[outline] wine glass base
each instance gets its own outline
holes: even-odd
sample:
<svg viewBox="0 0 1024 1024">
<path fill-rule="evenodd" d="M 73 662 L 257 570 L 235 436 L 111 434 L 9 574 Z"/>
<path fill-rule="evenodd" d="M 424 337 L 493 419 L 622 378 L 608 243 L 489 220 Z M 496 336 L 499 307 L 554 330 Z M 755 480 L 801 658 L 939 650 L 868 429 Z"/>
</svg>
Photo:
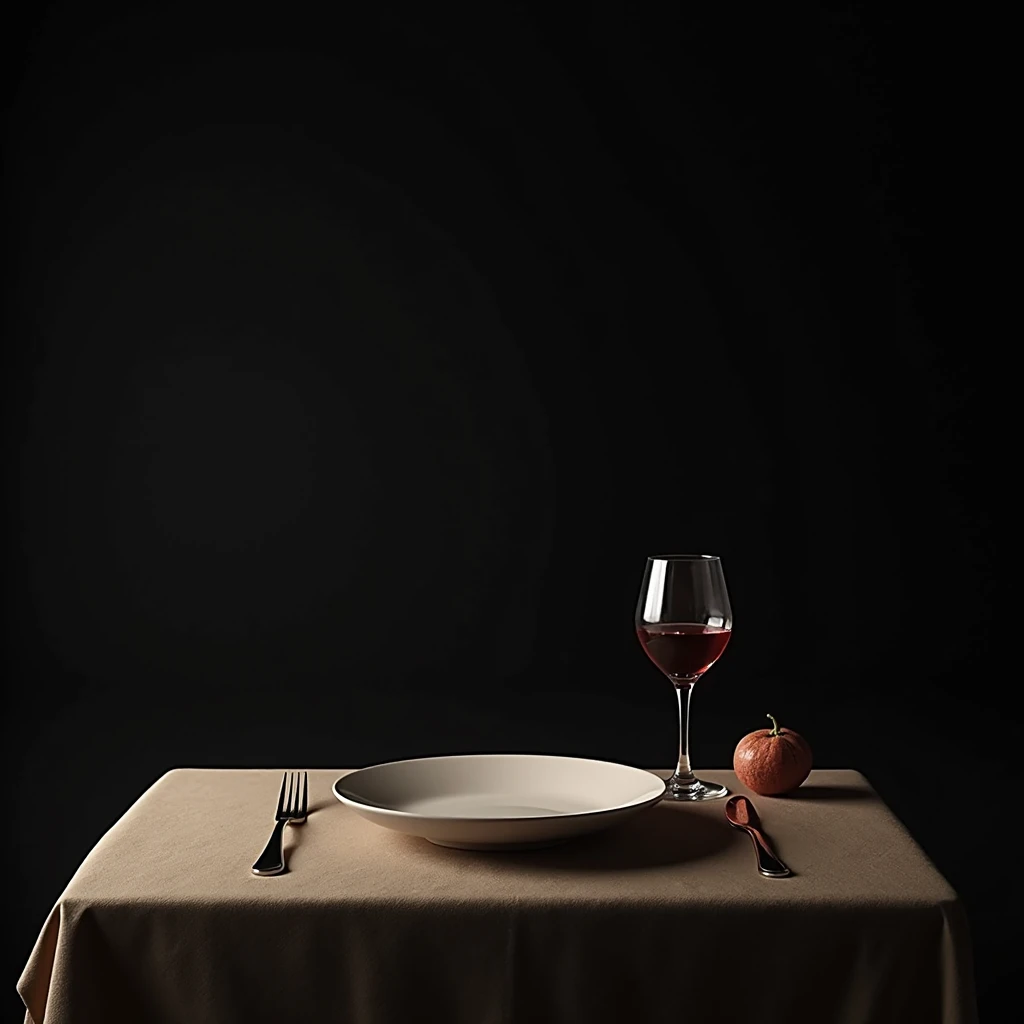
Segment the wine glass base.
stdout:
<svg viewBox="0 0 1024 1024">
<path fill-rule="evenodd" d="M 683 783 L 670 779 L 663 799 L 677 801 L 702 801 L 718 799 L 728 795 L 728 789 L 724 786 L 716 783 L 697 780 L 687 783 Z"/>
</svg>

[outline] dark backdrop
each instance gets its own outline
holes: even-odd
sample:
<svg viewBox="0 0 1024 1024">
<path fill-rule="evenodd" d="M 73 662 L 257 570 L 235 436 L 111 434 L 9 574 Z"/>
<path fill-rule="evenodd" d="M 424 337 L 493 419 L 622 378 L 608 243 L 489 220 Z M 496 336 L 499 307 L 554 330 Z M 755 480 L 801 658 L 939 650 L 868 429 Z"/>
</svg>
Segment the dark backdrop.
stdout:
<svg viewBox="0 0 1024 1024">
<path fill-rule="evenodd" d="M 674 759 L 674 696 L 638 648 L 631 621 L 645 556 L 660 549 L 721 553 L 737 619 L 735 640 L 693 700 L 695 765 L 728 766 L 735 742 L 772 713 L 810 739 L 819 765 L 864 770 L 965 898 L 972 921 L 983 1007 L 1009 991 L 1012 950 L 1002 933 L 1020 911 L 1019 874 L 993 872 L 999 797 L 1021 777 L 1010 748 L 1019 723 L 1010 688 L 991 685 L 994 608 L 990 519 L 996 423 L 968 223 L 990 188 L 982 159 L 986 104 L 978 104 L 971 47 L 985 27 L 839 4 L 793 7 L 604 3 L 569 11 L 509 4 L 257 7 L 177 4 L 35 5 L 7 40 L 6 81 L 6 753 L 14 885 L 8 883 L 9 993 L 47 911 L 93 842 L 154 779 L 174 765 L 350 766 L 437 752 L 554 751 L 666 766 Z"/>
</svg>

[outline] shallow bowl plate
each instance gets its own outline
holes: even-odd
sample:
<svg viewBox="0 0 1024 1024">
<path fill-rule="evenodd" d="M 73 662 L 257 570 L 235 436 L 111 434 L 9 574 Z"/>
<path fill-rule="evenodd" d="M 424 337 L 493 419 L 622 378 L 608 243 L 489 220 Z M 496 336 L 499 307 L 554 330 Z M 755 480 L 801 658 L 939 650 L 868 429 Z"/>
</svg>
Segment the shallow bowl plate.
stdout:
<svg viewBox="0 0 1024 1024">
<path fill-rule="evenodd" d="M 332 788 L 338 800 L 376 825 L 427 839 L 436 845 L 465 849 L 516 849 L 547 846 L 607 828 L 661 799 L 667 783 L 649 771 L 605 761 L 549 755 L 513 754 L 483 754 L 434 757 L 391 762 L 358 770 L 337 780 Z"/>
</svg>

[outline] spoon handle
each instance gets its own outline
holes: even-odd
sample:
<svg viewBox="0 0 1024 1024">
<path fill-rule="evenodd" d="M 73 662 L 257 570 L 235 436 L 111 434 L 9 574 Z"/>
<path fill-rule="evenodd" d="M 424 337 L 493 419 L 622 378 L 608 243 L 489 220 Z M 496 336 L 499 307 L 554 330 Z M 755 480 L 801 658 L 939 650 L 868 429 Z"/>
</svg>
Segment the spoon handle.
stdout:
<svg viewBox="0 0 1024 1024">
<path fill-rule="evenodd" d="M 747 826 L 747 830 L 753 842 L 757 858 L 757 864 L 759 872 L 766 877 L 774 878 L 791 876 L 791 871 L 773 851 L 767 839 L 760 830 Z"/>
</svg>

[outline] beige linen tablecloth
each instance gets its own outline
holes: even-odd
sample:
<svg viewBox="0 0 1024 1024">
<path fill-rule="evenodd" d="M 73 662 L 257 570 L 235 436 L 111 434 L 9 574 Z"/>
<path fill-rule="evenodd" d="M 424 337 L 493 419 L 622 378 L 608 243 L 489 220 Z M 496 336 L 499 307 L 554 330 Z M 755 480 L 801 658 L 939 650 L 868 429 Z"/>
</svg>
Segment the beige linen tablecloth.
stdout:
<svg viewBox="0 0 1024 1024">
<path fill-rule="evenodd" d="M 959 899 L 860 773 L 816 770 L 795 797 L 755 799 L 767 831 L 795 875 L 779 881 L 759 876 L 750 839 L 726 825 L 722 800 L 703 805 L 659 803 L 610 832 L 550 849 L 516 853 L 477 853 L 446 849 L 372 825 L 335 800 L 331 786 L 344 770 L 311 770 L 309 823 L 286 831 L 287 874 L 261 879 L 249 871 L 271 832 L 281 774 L 278 770 L 181 770 L 169 772 L 144 794 L 88 855 L 47 920 L 18 986 L 33 1024 L 112 1022 L 250 1024 L 263 1021 L 357 1024 L 606 1024 L 699 1024 L 812 1021 L 816 1024 L 972 1024 L 976 1020 L 968 936 Z M 706 771 L 702 775 L 745 793 L 730 771 Z"/>
</svg>

